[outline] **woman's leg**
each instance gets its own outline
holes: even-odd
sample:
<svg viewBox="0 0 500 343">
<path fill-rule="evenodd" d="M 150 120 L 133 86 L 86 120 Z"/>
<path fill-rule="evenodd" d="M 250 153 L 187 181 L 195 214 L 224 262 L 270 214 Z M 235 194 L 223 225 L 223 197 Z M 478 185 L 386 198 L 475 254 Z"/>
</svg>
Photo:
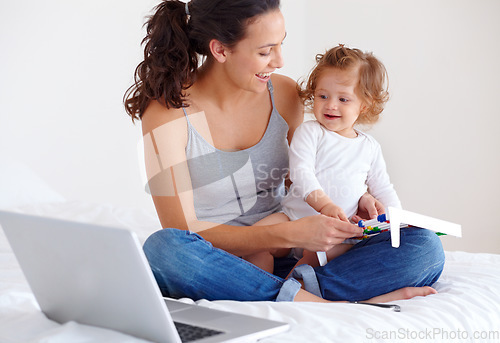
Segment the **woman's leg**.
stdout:
<svg viewBox="0 0 500 343">
<path fill-rule="evenodd" d="M 254 301 L 272 300 L 281 301 L 293 301 L 301 286 L 295 279 L 285 280 L 266 272 L 252 264 L 225 251 L 214 247 L 200 236 L 188 231 L 173 229 L 163 229 L 151 235 L 144 244 L 144 250 L 154 275 L 163 295 L 175 298 L 188 297 L 192 299 Z"/>
<path fill-rule="evenodd" d="M 439 237 L 432 231 L 416 228 L 401 229 L 401 244 L 399 248 L 392 248 L 389 232 L 385 232 L 356 244 L 351 250 L 329 262 L 326 266 L 314 268 L 321 296 L 329 300 L 338 300 L 359 301 L 368 299 L 407 287 L 418 287 L 429 286 L 436 282 L 441 274 L 444 264 L 444 252 Z M 307 281 L 313 284 L 315 280 L 308 280 L 304 278 L 306 289 L 315 294 L 314 290 L 308 290 Z"/>
</svg>

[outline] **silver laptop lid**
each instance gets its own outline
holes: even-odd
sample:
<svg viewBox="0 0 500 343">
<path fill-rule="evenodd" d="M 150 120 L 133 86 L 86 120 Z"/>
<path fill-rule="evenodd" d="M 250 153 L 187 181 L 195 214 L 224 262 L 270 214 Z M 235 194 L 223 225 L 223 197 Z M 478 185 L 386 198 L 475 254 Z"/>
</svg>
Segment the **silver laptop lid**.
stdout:
<svg viewBox="0 0 500 343">
<path fill-rule="evenodd" d="M 136 235 L 128 230 L 65 221 L 54 219 L 0 211 L 0 222 L 29 284 L 43 312 L 51 319 L 61 323 L 69 321 L 112 329 L 156 342 L 181 342 L 153 276 Z"/>
</svg>

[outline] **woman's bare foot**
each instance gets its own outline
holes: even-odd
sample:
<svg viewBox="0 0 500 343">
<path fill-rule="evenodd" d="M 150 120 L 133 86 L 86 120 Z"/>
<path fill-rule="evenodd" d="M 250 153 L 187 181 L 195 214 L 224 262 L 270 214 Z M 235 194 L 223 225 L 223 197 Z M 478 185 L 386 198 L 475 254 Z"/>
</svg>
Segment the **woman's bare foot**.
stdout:
<svg viewBox="0 0 500 343">
<path fill-rule="evenodd" d="M 396 290 L 395 291 L 378 296 L 365 301 L 369 303 L 382 303 L 399 300 L 410 299 L 417 296 L 426 296 L 432 294 L 436 294 L 438 293 L 434 288 L 427 286 L 423 287 L 407 287 Z"/>
<path fill-rule="evenodd" d="M 384 303 L 399 300 L 410 299 L 417 296 L 425 296 L 438 293 L 434 288 L 427 286 L 423 287 L 407 287 L 403 288 L 378 296 L 377 296 L 362 302 L 371 303 Z M 328 303 L 335 302 L 347 302 L 345 301 L 330 301 L 316 296 L 306 291 L 302 288 L 300 289 L 295 298 L 294 301 L 303 302 L 324 302 Z M 303 281 L 300 279 L 297 280 L 302 284 L 302 287 L 304 287 Z"/>
</svg>

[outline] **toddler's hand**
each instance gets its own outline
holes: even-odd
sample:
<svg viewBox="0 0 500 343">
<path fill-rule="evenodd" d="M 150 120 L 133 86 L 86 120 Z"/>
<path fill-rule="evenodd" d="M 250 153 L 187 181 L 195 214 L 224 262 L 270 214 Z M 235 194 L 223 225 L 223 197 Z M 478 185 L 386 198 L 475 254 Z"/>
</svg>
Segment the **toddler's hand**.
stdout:
<svg viewBox="0 0 500 343">
<path fill-rule="evenodd" d="M 360 199 L 358 203 L 358 210 L 357 214 L 353 215 L 351 219 L 355 224 L 361 220 L 367 220 L 376 218 L 379 215 L 385 213 L 385 209 L 383 204 L 368 193 L 365 193 Z"/>
<path fill-rule="evenodd" d="M 332 203 L 325 205 L 321 210 L 321 214 L 331 217 L 339 219 L 343 221 L 349 222 L 349 221 L 342 208 Z"/>
</svg>

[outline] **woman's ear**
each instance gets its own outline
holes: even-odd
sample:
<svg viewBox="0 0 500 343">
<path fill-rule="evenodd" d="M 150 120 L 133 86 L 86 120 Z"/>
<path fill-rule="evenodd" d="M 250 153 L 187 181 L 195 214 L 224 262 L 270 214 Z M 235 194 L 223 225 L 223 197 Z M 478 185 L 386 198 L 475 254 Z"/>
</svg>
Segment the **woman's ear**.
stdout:
<svg viewBox="0 0 500 343">
<path fill-rule="evenodd" d="M 228 49 L 219 41 L 215 39 L 212 39 L 209 44 L 209 47 L 211 52 L 214 57 L 218 62 L 223 63 L 226 61 Z"/>
</svg>

